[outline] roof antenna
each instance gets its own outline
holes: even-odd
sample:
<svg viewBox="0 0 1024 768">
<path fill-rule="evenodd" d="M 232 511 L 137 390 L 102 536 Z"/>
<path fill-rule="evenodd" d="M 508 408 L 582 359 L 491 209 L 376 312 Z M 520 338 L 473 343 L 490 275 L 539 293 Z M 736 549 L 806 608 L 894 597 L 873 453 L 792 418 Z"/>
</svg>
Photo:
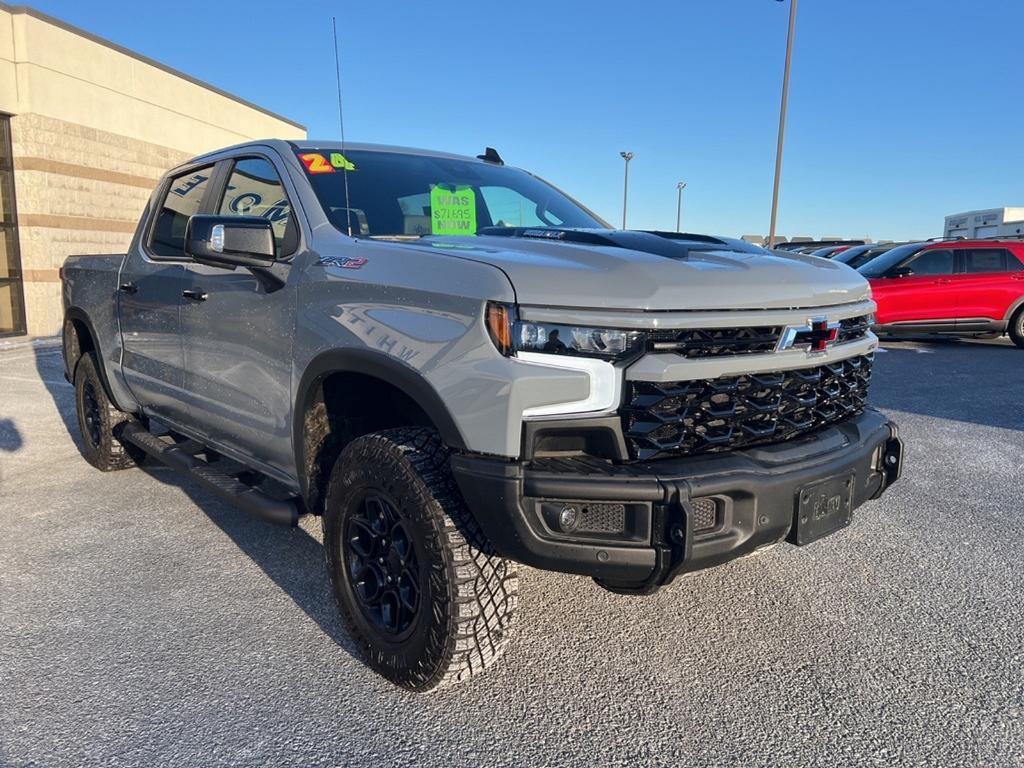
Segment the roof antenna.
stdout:
<svg viewBox="0 0 1024 768">
<path fill-rule="evenodd" d="M 481 160 L 499 165 L 504 165 L 504 162 L 496 150 L 492 147 L 485 147 L 485 153 L 481 155 L 477 155 L 477 158 Z"/>
<path fill-rule="evenodd" d="M 345 154 L 345 135 L 343 115 L 340 62 L 338 41 L 335 17 L 332 16 L 332 25 L 336 71 L 340 134 L 341 138 L 341 152 L 346 161 L 343 166 L 344 187 L 348 237 L 352 237 L 351 210 L 349 196 L 348 171 L 348 160 Z"/>
</svg>

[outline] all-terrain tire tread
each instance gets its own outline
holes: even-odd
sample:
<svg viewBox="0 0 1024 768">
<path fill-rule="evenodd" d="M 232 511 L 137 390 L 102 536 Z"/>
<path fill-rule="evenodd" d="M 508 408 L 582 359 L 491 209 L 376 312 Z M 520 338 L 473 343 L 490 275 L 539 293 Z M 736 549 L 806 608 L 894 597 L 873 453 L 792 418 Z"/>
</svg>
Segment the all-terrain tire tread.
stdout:
<svg viewBox="0 0 1024 768">
<path fill-rule="evenodd" d="M 434 614 L 447 616 L 442 635 L 436 638 L 434 655 L 399 677 L 386 672 L 394 682 L 416 691 L 436 690 L 479 674 L 496 662 L 506 646 L 515 619 L 518 599 L 518 576 L 515 563 L 496 554 L 466 506 L 449 467 L 450 452 L 434 429 L 409 427 L 387 430 L 358 438 L 346 448 L 338 462 L 340 469 L 357 455 L 359 461 L 395 463 L 414 493 L 413 506 L 424 512 L 432 527 L 433 535 L 427 544 L 445 567 L 444 584 L 435 579 Z M 331 481 L 325 508 L 333 510 L 338 500 L 332 496 L 343 491 L 342 483 Z M 350 627 L 354 627 L 348 608 L 339 597 L 339 606 Z M 367 639 L 356 637 L 365 645 Z"/>
<path fill-rule="evenodd" d="M 85 446 L 84 456 L 91 465 L 103 472 L 126 469 L 136 466 L 140 457 L 121 442 L 116 435 L 120 425 L 133 419 L 132 415 L 116 408 L 111 402 L 98 372 L 98 364 L 92 352 L 88 352 L 82 355 L 75 368 L 74 379 L 76 403 L 83 442 Z M 82 398 L 86 380 L 91 383 L 100 408 L 101 423 L 100 428 L 100 444 L 94 447 L 85 431 L 82 413 Z"/>
</svg>

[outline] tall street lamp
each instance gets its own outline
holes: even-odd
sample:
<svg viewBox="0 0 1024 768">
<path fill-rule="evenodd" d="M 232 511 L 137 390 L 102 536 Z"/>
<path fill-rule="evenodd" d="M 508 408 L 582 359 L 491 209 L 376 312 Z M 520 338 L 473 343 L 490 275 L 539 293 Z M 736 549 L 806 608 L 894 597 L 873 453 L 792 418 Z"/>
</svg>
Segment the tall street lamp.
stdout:
<svg viewBox="0 0 1024 768">
<path fill-rule="evenodd" d="M 677 207 L 677 214 L 676 231 L 677 233 L 681 232 L 681 219 L 682 199 L 683 191 L 687 186 L 685 182 L 681 181 L 677 183 L 678 196 Z"/>
<path fill-rule="evenodd" d="M 790 74 L 792 49 L 798 0 L 790 0 L 790 10 L 783 83 L 780 112 L 772 204 L 768 247 L 773 249 L 775 242 L 775 234 L 782 159 Z"/>
<path fill-rule="evenodd" d="M 624 160 L 624 185 L 623 206 L 622 229 L 626 230 L 627 218 L 628 188 L 628 180 L 629 162 L 634 158 L 634 153 L 630 151 L 623 151 L 619 154 Z"/>
</svg>

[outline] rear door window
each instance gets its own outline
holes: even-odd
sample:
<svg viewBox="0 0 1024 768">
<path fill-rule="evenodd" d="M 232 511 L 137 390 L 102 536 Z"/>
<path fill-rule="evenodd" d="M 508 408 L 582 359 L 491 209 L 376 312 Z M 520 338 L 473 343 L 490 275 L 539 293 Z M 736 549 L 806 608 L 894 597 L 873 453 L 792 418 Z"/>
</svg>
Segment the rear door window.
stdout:
<svg viewBox="0 0 1024 768">
<path fill-rule="evenodd" d="M 1010 255 L 1004 248 L 984 248 L 982 249 L 967 249 L 964 254 L 964 271 L 968 274 L 977 274 L 1007 271 L 1007 261 Z"/>
<path fill-rule="evenodd" d="M 191 170 L 171 179 L 156 216 L 151 234 L 149 246 L 153 255 L 166 258 L 184 258 L 185 231 L 189 218 L 200 211 L 202 201 L 213 173 L 213 165 Z"/>
<path fill-rule="evenodd" d="M 953 251 L 946 249 L 923 251 L 905 265 L 913 269 L 915 275 L 925 276 L 934 275 L 949 275 L 953 273 L 954 261 Z"/>
</svg>

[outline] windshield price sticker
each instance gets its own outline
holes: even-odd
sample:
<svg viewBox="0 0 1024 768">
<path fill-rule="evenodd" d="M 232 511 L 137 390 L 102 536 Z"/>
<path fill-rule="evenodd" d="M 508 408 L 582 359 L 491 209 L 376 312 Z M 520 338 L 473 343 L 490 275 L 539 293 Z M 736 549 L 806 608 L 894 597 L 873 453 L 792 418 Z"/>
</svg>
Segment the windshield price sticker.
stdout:
<svg viewBox="0 0 1024 768">
<path fill-rule="evenodd" d="M 337 152 L 332 152 L 330 155 L 330 162 L 333 167 L 341 170 L 354 171 L 356 170 L 356 166 L 342 154 Z"/>
<path fill-rule="evenodd" d="M 468 186 L 434 185 L 430 191 L 431 214 L 431 232 L 436 235 L 475 235 L 477 230 L 476 207 L 476 199 L 473 189 Z"/>
<path fill-rule="evenodd" d="M 306 153 L 297 155 L 306 169 L 307 173 L 311 174 L 334 173 L 335 169 L 322 154 L 316 153 Z"/>
<path fill-rule="evenodd" d="M 304 153 L 297 155 L 309 174 L 333 173 L 337 170 L 352 171 L 357 170 L 355 165 L 340 152 L 332 152 L 326 157 L 321 153 Z"/>
</svg>

